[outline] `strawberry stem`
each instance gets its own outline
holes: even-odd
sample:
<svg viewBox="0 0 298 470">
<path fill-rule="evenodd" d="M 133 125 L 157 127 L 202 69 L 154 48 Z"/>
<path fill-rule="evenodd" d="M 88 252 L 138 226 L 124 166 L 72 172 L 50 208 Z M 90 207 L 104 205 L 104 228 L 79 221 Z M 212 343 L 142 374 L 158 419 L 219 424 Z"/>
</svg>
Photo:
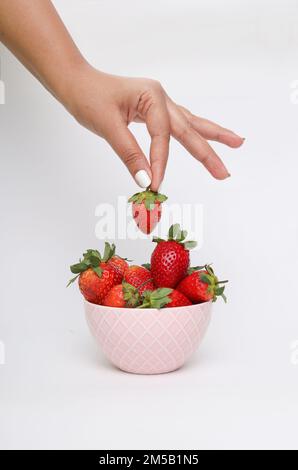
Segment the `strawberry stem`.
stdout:
<svg viewBox="0 0 298 470">
<path fill-rule="evenodd" d="M 147 302 L 142 304 L 137 308 L 150 308 L 151 306 L 150 302 Z"/>
</svg>

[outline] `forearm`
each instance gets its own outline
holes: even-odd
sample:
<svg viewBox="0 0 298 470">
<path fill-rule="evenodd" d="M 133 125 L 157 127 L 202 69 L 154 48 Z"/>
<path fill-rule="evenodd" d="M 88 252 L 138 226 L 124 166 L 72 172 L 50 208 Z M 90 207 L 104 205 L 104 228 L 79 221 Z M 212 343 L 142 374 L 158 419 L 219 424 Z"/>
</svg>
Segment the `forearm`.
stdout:
<svg viewBox="0 0 298 470">
<path fill-rule="evenodd" d="M 85 62 L 50 0 L 0 0 L 0 39 L 57 99 L 65 103 L 68 89 L 73 80 L 73 76 L 77 69 Z"/>
</svg>

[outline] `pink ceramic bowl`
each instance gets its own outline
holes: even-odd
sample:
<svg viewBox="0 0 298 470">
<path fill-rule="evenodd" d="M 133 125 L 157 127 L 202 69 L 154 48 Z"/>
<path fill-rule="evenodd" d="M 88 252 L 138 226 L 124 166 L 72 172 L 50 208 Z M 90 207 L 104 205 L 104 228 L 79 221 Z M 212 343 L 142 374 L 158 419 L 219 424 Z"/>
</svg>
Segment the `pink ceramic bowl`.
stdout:
<svg viewBox="0 0 298 470">
<path fill-rule="evenodd" d="M 89 328 L 96 341 L 108 359 L 116 366 L 126 372 L 141 374 L 158 374 L 173 371 L 181 367 L 199 345 L 207 329 L 211 315 L 212 302 L 184 307 L 156 309 L 139 309 L 115 308 L 92 304 L 84 300 L 86 317 Z"/>
</svg>

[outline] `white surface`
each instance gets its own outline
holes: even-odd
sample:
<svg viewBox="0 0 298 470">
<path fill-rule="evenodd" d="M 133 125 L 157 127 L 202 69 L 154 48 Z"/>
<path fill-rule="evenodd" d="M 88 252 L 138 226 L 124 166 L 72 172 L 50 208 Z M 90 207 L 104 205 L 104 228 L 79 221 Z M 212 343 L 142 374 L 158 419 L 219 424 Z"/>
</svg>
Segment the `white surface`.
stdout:
<svg viewBox="0 0 298 470">
<path fill-rule="evenodd" d="M 118 195 L 130 195 L 137 189 L 127 172 L 105 143 L 78 126 L 6 50 L 2 49 L 2 75 L 6 88 L 6 104 L 0 106 L 1 169 L 0 173 L 1 253 L 0 339 L 5 343 L 6 365 L 0 365 L 0 448 L 161 448 L 297 448 L 298 390 L 298 365 L 291 364 L 291 342 L 298 339 L 297 299 L 297 128 L 298 106 L 291 102 L 291 83 L 298 78 L 296 50 L 298 9 L 296 1 L 204 1 L 115 2 L 117 1 L 56 1 L 57 7 L 82 50 L 93 64 L 104 70 L 125 75 L 147 76 L 159 79 L 172 97 L 195 112 L 236 130 L 247 138 L 244 148 L 237 151 L 216 145 L 233 175 L 227 182 L 216 182 L 176 143 L 172 143 L 170 160 L 163 190 L 174 202 L 203 203 L 205 216 L 203 249 L 196 254 L 195 264 L 213 260 L 219 272 L 230 279 L 228 305 L 216 304 L 212 323 L 198 356 L 187 367 L 173 374 L 153 377 L 127 375 L 112 368 L 96 353 L 85 324 L 80 296 L 76 289 L 65 289 L 69 266 L 84 249 L 97 244 L 94 234 L 96 205 L 101 202 L 115 202 Z M 151 249 L 150 242 L 118 242 L 119 253 L 143 262 Z M 144 147 L 149 148 L 145 129 L 136 126 L 136 133 Z"/>
</svg>

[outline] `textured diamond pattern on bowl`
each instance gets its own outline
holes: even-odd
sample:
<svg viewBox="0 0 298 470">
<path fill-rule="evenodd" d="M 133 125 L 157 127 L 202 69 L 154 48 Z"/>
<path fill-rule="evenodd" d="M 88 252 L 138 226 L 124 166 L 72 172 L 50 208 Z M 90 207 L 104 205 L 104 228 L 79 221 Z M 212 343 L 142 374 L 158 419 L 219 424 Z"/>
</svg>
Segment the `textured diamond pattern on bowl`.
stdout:
<svg viewBox="0 0 298 470">
<path fill-rule="evenodd" d="M 158 309 L 121 309 L 99 306 L 85 301 L 85 308 L 87 323 L 92 334 L 108 359 L 119 368 L 128 372 L 144 374 L 155 374 L 169 372 L 182 366 L 199 345 L 207 329 L 211 315 L 211 303 L 209 302 L 188 307 Z"/>
</svg>

